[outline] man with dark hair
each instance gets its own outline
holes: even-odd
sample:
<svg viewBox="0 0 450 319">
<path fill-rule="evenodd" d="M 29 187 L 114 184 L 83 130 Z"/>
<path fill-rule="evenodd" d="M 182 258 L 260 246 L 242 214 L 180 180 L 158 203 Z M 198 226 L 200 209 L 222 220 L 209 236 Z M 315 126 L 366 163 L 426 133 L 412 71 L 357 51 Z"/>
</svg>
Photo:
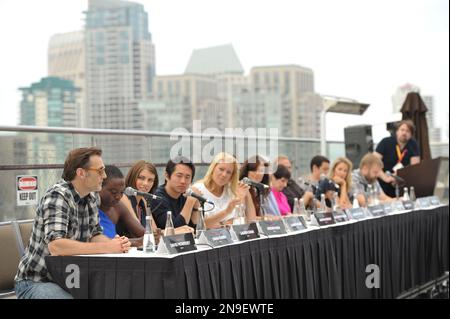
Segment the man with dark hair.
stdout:
<svg viewBox="0 0 450 319">
<path fill-rule="evenodd" d="M 328 172 L 330 168 L 330 160 L 324 156 L 318 155 L 312 158 L 310 162 L 310 168 L 311 174 L 302 180 L 300 184 L 305 193 L 303 197 L 305 205 L 312 207 L 314 197 L 317 193 L 317 191 L 321 178 L 328 175 Z"/>
<path fill-rule="evenodd" d="M 420 163 L 420 152 L 418 144 L 413 137 L 415 130 L 414 123 L 410 120 L 402 120 L 396 126 L 395 135 L 382 139 L 378 145 L 374 154 L 380 158 L 384 165 L 384 172 L 382 171 L 380 175 L 380 184 L 386 194 L 391 197 L 395 197 L 395 189 L 392 184 L 396 181 L 394 178 L 383 173 L 387 171 L 395 173 L 397 170 L 407 166 Z"/>
<path fill-rule="evenodd" d="M 56 284 L 52 282 L 45 263 L 45 257 L 49 255 L 72 255 L 87 254 L 120 253 L 128 252 L 131 245 L 127 237 L 117 237 L 112 240 L 103 235 L 98 218 L 98 193 L 102 187 L 102 181 L 106 178 L 105 169 L 101 156 L 102 152 L 99 148 L 79 148 L 71 151 L 66 159 L 62 176 L 64 179 L 48 189 L 39 202 L 29 244 L 20 262 L 15 280 L 15 289 L 17 297 L 34 299 L 47 298 L 72 298 L 72 296 Z"/>
<path fill-rule="evenodd" d="M 169 160 L 165 169 L 165 183 L 157 188 L 154 194 L 163 198 L 159 201 L 151 201 L 151 208 L 157 227 L 162 229 L 165 228 L 167 217 L 167 212 L 171 210 L 174 227 L 179 227 L 184 225 L 188 225 L 195 228 L 198 218 L 198 210 L 199 204 L 198 200 L 190 196 L 185 196 L 186 191 L 190 186 L 195 173 L 195 167 L 189 159 L 182 157 L 178 157 L 173 160 Z"/>
</svg>

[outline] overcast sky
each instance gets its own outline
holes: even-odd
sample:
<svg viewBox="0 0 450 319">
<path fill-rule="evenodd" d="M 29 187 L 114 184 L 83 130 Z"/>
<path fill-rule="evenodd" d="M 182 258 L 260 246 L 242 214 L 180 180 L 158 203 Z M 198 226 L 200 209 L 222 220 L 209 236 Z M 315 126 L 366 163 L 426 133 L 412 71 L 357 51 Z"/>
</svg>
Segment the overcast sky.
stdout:
<svg viewBox="0 0 450 319">
<path fill-rule="evenodd" d="M 449 90 L 449 0 L 162 0 L 140 0 L 149 15 L 149 26 L 156 48 L 156 66 L 158 75 L 183 73 L 193 49 L 232 43 L 247 73 L 254 66 L 280 64 L 295 64 L 312 68 L 315 73 L 315 85 L 317 93 L 347 97 L 372 104 L 363 117 L 328 115 L 328 137 L 334 140 L 343 138 L 343 127 L 356 124 L 375 124 L 375 137 L 385 132 L 376 133 L 392 112 L 391 96 L 399 85 L 410 83 L 420 86 L 422 94 L 434 96 L 437 109 L 436 123 L 441 126 L 448 126 Z M 2 43 L 0 53 L 0 125 L 16 125 L 18 120 L 19 87 L 28 86 L 46 76 L 48 39 L 54 34 L 83 29 L 83 11 L 87 10 L 87 0 L 0 0 L 0 38 Z"/>
</svg>

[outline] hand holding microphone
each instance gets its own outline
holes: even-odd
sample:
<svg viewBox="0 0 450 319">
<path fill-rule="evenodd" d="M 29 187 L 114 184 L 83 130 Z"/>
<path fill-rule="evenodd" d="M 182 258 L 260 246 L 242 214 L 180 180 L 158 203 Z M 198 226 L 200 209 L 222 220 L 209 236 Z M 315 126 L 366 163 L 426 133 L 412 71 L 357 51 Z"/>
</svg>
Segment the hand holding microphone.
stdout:
<svg viewBox="0 0 450 319">
<path fill-rule="evenodd" d="M 185 196 L 190 196 L 196 199 L 200 202 L 203 203 L 207 203 L 211 205 L 215 205 L 214 204 L 213 202 L 206 199 L 206 198 L 199 194 L 193 191 L 192 188 L 188 188 L 188 189 L 185 194 L 187 195 Z"/>
</svg>

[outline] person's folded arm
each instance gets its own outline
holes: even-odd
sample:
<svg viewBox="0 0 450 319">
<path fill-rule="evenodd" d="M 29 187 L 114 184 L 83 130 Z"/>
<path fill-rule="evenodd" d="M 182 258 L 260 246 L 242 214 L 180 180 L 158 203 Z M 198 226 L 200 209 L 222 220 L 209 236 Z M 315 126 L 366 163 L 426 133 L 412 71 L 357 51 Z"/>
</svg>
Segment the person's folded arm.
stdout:
<svg viewBox="0 0 450 319">
<path fill-rule="evenodd" d="M 63 238 L 59 238 L 52 241 L 48 244 L 48 248 L 51 255 L 56 256 L 68 256 L 86 254 L 94 254 L 117 253 L 123 253 L 128 251 L 130 246 L 128 239 L 126 241 L 119 237 L 106 241 L 96 242 L 82 242 L 74 240 Z"/>
</svg>

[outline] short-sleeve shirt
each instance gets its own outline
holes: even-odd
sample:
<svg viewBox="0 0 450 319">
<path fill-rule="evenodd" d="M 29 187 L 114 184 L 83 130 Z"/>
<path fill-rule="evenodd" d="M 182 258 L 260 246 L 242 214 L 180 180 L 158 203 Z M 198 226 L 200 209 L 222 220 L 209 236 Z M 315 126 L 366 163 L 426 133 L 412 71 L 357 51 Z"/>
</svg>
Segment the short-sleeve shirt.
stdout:
<svg viewBox="0 0 450 319">
<path fill-rule="evenodd" d="M 365 177 L 361 174 L 360 169 L 359 169 L 352 171 L 352 194 L 359 195 L 361 194 L 365 196 L 366 200 L 368 199 L 369 192 L 369 185 L 371 185 L 373 190 L 374 189 L 376 194 L 380 195 L 384 193 L 382 188 L 378 180 L 371 184 L 367 181 Z"/>
<path fill-rule="evenodd" d="M 159 229 L 164 229 L 166 224 L 167 218 L 167 212 L 170 211 L 172 212 L 172 218 L 173 224 L 175 228 L 183 226 L 187 224 L 181 212 L 183 209 L 186 202 L 186 197 L 181 195 L 177 198 L 172 197 L 167 193 L 165 189 L 165 185 L 161 185 L 155 191 L 154 195 L 161 197 L 161 200 L 151 200 L 151 211 L 156 224 Z M 188 221 L 188 226 L 196 228 L 192 221 Z"/>
<path fill-rule="evenodd" d="M 209 211 L 208 208 L 205 204 L 205 216 L 210 216 L 218 213 L 224 211 L 227 207 L 230 201 L 234 198 L 233 194 L 231 190 L 228 186 L 225 186 L 222 195 L 218 197 L 211 193 L 206 187 L 203 182 L 199 182 L 195 184 L 194 183 L 193 187 L 197 188 L 202 194 L 206 199 L 214 203 L 214 207 Z M 224 217 L 221 221 L 226 221 L 234 217 L 233 212 L 228 215 Z"/>
<path fill-rule="evenodd" d="M 63 180 L 49 188 L 39 202 L 37 209 L 29 244 L 19 264 L 18 271 L 14 281 L 29 280 L 37 282 L 45 282 L 52 281 L 45 262 L 45 257 L 50 255 L 48 244 L 52 241 L 57 239 L 64 238 L 83 242 L 87 242 L 92 238 L 102 233 L 102 229 L 99 223 L 98 207 L 101 202 L 97 193 L 90 193 L 82 199 L 71 183 Z"/>
<path fill-rule="evenodd" d="M 384 165 L 384 171 L 392 171 L 393 167 L 397 164 L 399 159 L 396 148 L 397 142 L 397 141 L 395 136 L 387 137 L 381 140 L 375 151 L 383 156 L 382 160 Z M 405 150 L 407 150 L 401 162 L 404 167 L 409 166 L 412 157 L 420 156 L 420 152 L 419 147 L 415 139 L 410 139 L 404 148 L 399 151 L 402 152 Z"/>
</svg>

